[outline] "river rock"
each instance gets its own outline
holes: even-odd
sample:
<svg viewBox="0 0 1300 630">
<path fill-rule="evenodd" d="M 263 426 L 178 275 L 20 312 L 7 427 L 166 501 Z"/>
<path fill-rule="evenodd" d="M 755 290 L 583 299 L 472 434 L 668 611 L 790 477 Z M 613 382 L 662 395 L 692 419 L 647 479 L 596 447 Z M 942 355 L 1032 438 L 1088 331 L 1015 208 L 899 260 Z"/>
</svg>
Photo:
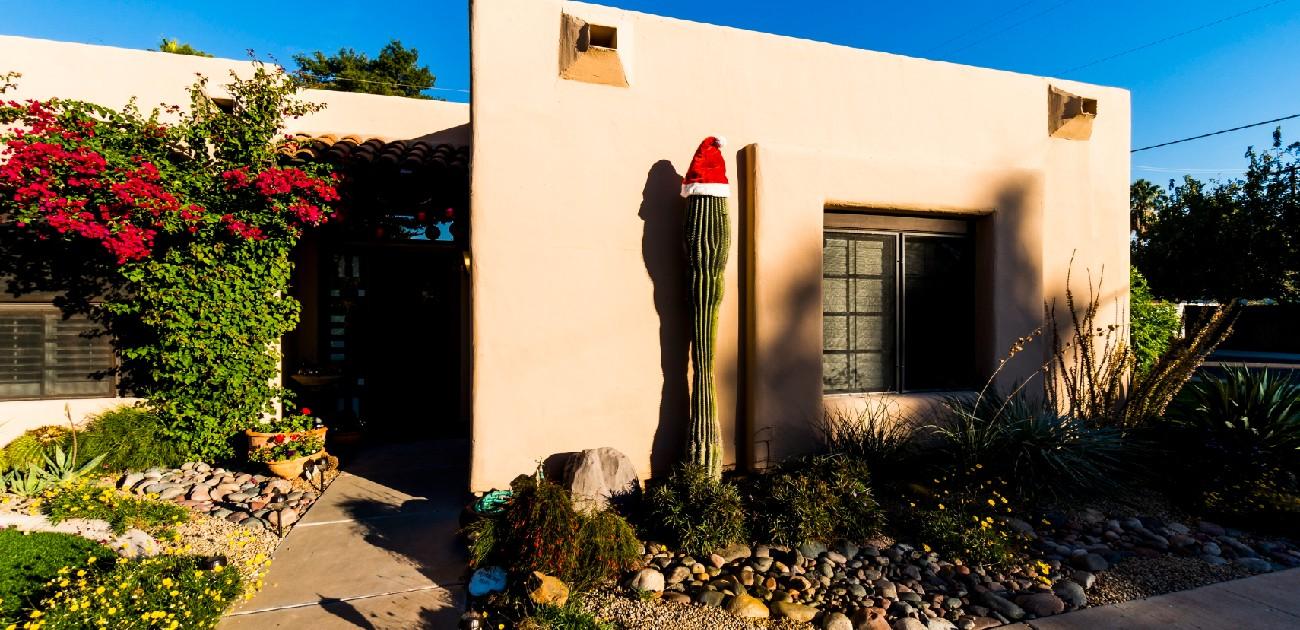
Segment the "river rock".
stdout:
<svg viewBox="0 0 1300 630">
<path fill-rule="evenodd" d="M 743 593 L 738 593 L 732 600 L 727 609 L 731 614 L 741 618 L 750 619 L 769 618 L 770 612 L 761 600 Z"/>
<path fill-rule="evenodd" d="M 534 604 L 540 605 L 563 606 L 568 601 L 570 592 L 568 586 L 558 578 L 534 571 L 532 575 L 532 586 L 528 596 Z"/>
<path fill-rule="evenodd" d="M 634 574 L 629 582 L 630 587 L 639 591 L 651 593 L 657 596 L 663 592 L 665 587 L 665 582 L 663 574 L 656 570 L 647 568 L 641 570 Z"/>
<path fill-rule="evenodd" d="M 820 611 L 811 606 L 788 601 L 777 601 L 772 604 L 771 612 L 778 617 L 788 618 L 799 623 L 808 623 L 812 621 Z"/>
</svg>

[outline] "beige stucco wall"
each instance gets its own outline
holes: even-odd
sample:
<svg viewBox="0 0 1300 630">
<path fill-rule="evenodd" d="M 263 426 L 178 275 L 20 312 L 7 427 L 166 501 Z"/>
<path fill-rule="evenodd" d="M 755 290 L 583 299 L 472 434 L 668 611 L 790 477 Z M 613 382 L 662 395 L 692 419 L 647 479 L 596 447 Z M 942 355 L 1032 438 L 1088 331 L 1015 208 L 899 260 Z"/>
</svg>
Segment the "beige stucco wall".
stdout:
<svg viewBox="0 0 1300 630">
<path fill-rule="evenodd" d="M 472 487 L 501 486 L 553 454 L 609 445 L 630 455 L 642 473 L 661 472 L 680 454 L 686 421 L 686 321 L 678 184 L 696 145 L 707 135 L 727 136 L 733 239 L 719 330 L 717 382 L 726 461 L 757 464 L 810 447 L 821 408 L 821 234 L 824 206 L 901 208 L 981 217 L 991 267 L 980 305 L 986 315 L 983 363 L 992 367 L 1010 342 L 1038 325 L 1043 301 L 1061 295 L 1070 254 L 1076 252 L 1075 270 L 1106 268 L 1111 300 L 1126 296 L 1129 95 L 1122 90 L 928 61 L 554 0 L 504 0 L 472 3 L 473 141 L 474 425 Z M 562 12 L 616 28 L 628 88 L 559 79 L 558 48 Z M 1077 142 L 1048 138 L 1048 84 L 1101 102 L 1091 141 Z M 1041 359 L 1041 347 L 1027 352 L 1003 378 L 1025 376 Z M 835 397 L 835 405 L 862 404 L 863 398 Z"/>
<path fill-rule="evenodd" d="M 251 62 L 208 58 L 0 35 L 0 73 L 15 71 L 23 75 L 16 80 L 17 88 L 2 95 L 5 100 L 43 99 L 57 97 L 89 101 L 113 108 L 123 107 L 133 98 L 143 111 L 165 104 L 189 105 L 187 88 L 195 82 L 197 73 L 207 76 L 213 95 L 225 94 L 221 87 L 233 71 L 243 77 L 251 74 Z M 421 139 L 463 145 L 469 141 L 469 108 L 467 104 L 307 89 L 300 98 L 327 105 L 323 111 L 288 121 L 286 132 L 347 135 L 393 139 Z M 111 406 L 132 403 L 133 399 L 108 398 L 35 401 L 0 401 L 0 446 L 29 429 L 44 425 L 65 423 L 65 402 L 76 423 Z"/>
</svg>

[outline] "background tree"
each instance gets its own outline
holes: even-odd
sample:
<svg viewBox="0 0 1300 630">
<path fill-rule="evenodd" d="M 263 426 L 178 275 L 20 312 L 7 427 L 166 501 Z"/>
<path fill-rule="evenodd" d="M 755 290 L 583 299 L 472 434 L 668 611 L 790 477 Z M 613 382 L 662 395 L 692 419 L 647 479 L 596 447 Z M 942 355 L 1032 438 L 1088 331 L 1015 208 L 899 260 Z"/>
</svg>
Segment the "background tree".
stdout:
<svg viewBox="0 0 1300 630">
<path fill-rule="evenodd" d="M 1167 196 L 1159 186 L 1145 179 L 1140 179 L 1131 185 L 1130 230 L 1140 238 L 1144 236 L 1150 223 L 1159 210 L 1167 203 Z"/>
<path fill-rule="evenodd" d="M 163 37 L 157 51 L 181 55 L 188 55 L 211 58 L 213 55 L 195 48 L 187 43 L 182 43 L 175 39 L 170 39 Z"/>
<path fill-rule="evenodd" d="M 1133 262 L 1148 280 L 1153 294 L 1161 299 L 1184 300 L 1276 299 L 1282 301 L 1300 301 L 1300 199 L 1297 195 L 1297 167 L 1300 163 L 1300 142 L 1284 146 L 1280 130 L 1275 130 L 1271 148 L 1258 152 L 1252 147 L 1244 153 L 1249 163 L 1245 176 L 1224 181 L 1200 181 L 1188 176 L 1180 182 L 1171 181 L 1167 193 L 1154 194 L 1149 182 L 1136 181 L 1131 188 L 1131 214 L 1145 221 L 1132 242 Z"/>
<path fill-rule="evenodd" d="M 418 64 L 418 51 L 413 48 L 406 48 L 397 40 L 392 40 L 382 49 L 377 57 L 372 59 L 365 54 L 350 48 L 342 48 L 335 54 L 328 56 L 318 51 L 309 55 L 295 55 L 294 60 L 298 67 L 296 74 L 306 87 L 430 99 L 421 92 L 434 87 L 435 77 L 427 67 Z"/>
</svg>

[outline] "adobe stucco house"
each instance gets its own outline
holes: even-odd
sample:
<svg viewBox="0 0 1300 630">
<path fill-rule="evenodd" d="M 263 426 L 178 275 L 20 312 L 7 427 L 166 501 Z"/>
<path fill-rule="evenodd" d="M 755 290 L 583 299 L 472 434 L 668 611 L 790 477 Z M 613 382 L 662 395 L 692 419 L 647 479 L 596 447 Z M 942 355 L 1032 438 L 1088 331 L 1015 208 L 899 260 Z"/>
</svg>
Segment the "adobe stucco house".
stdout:
<svg viewBox="0 0 1300 630">
<path fill-rule="evenodd" d="M 1040 325 L 1044 301 L 1062 298 L 1071 257 L 1076 271 L 1107 272 L 1102 316 L 1123 311 L 1127 301 L 1129 96 L 1124 90 L 897 56 L 557 0 L 471 3 L 472 102 L 470 106 L 330 92 L 309 93 L 330 108 L 293 124 L 293 132 L 470 146 L 467 235 L 453 260 L 466 284 L 459 382 L 472 443 L 472 489 L 500 486 L 554 454 L 608 445 L 629 454 L 642 472 L 662 473 L 681 452 L 686 424 L 688 333 L 679 185 L 692 151 L 705 135 L 726 136 L 733 241 L 719 328 L 717 385 L 727 463 L 754 468 L 814 446 L 824 405 L 862 405 L 892 391 L 905 409 L 935 399 L 935 392 L 979 388 L 1014 341 Z M 195 70 L 218 78 L 241 63 L 0 37 L 0 60 L 24 74 L 18 97 L 62 95 L 115 105 L 136 94 L 142 103 L 177 102 Z M 1045 355 L 1037 343 L 998 375 L 1006 384 L 1029 376 Z M 0 420 L 19 420 L 51 407 L 45 402 L 0 402 Z M 709 72 L 693 72 L 696 59 L 708 59 Z M 82 399 L 79 412 L 107 401 Z"/>
</svg>

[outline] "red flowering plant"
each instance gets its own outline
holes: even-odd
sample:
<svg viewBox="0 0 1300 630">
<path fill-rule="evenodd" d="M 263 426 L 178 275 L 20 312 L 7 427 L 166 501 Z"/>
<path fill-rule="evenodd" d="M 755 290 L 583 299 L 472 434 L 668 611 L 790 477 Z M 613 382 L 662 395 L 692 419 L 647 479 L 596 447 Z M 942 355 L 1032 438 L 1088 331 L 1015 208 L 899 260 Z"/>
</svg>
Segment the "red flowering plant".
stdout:
<svg viewBox="0 0 1300 630">
<path fill-rule="evenodd" d="M 273 382 L 279 367 L 278 340 L 296 326 L 300 305 L 287 293 L 291 268 L 289 253 L 305 230 L 326 222 L 338 197 L 333 176 L 319 167 L 284 167 L 277 163 L 277 145 L 283 141 L 283 121 L 321 108 L 295 99 L 297 86 L 282 70 L 256 63 L 247 79 L 233 75 L 226 89 L 234 106 L 221 107 L 208 93 L 206 78 L 190 87 L 190 106 L 159 108 L 145 115 L 133 103 L 120 111 L 74 100 L 0 101 L 0 277 L 8 277 L 9 292 L 57 291 L 64 310 L 89 314 L 113 334 L 120 359 L 119 386 L 144 397 L 164 421 L 166 433 L 196 458 L 218 459 L 232 454 L 232 435 L 270 413 L 284 391 Z"/>
<path fill-rule="evenodd" d="M 252 451 L 249 455 L 250 461 L 263 463 L 289 460 L 320 452 L 324 447 L 323 440 L 317 435 L 305 434 L 280 434 L 273 437 L 267 444 Z"/>
</svg>

